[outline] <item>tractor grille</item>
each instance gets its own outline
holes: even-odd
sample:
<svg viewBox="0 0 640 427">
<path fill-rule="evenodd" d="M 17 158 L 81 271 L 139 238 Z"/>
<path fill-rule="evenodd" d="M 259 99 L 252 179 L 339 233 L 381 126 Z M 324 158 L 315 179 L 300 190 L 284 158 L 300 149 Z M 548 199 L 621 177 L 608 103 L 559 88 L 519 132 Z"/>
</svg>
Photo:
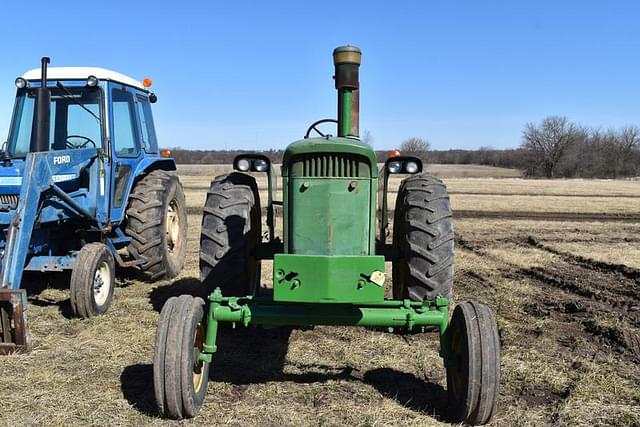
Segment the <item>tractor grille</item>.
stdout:
<svg viewBox="0 0 640 427">
<path fill-rule="evenodd" d="M 371 176 L 370 167 L 366 158 L 358 155 L 342 153 L 315 153 L 296 156 L 293 160 L 290 169 L 290 176 L 295 177 L 341 177 L 350 178 L 363 177 L 367 178 Z"/>
<path fill-rule="evenodd" d="M 16 208 L 18 203 L 19 197 L 18 195 L 1 195 L 0 193 L 0 206 L 5 208 L 8 207 L 12 209 Z"/>
</svg>

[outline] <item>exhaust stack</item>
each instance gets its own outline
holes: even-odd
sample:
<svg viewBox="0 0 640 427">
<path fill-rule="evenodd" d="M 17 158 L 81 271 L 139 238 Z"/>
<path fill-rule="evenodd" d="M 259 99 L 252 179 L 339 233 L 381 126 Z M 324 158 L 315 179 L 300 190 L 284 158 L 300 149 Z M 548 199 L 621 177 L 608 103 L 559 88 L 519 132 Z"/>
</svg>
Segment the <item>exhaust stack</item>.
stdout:
<svg viewBox="0 0 640 427">
<path fill-rule="evenodd" d="M 51 59 L 47 57 L 41 58 L 41 87 L 37 88 L 36 93 L 35 112 L 33 121 L 30 148 L 31 152 L 49 151 L 50 114 L 50 108 L 51 94 L 50 90 L 47 86 L 47 66 Z"/>
<path fill-rule="evenodd" d="M 354 46 L 347 45 L 335 48 L 333 52 L 333 57 L 335 68 L 335 86 L 338 91 L 338 136 L 359 138 L 359 67 L 361 63 L 361 50 Z"/>
</svg>

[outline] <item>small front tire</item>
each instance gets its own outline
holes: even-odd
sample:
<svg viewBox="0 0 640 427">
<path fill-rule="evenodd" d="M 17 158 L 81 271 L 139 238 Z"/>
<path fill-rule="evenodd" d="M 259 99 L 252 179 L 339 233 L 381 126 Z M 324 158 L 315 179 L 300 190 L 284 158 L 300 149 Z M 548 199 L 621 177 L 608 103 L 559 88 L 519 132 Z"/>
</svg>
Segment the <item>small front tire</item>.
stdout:
<svg viewBox="0 0 640 427">
<path fill-rule="evenodd" d="M 82 318 L 87 318 L 103 314 L 107 311 L 112 301 L 115 281 L 115 264 L 113 255 L 107 246 L 102 243 L 91 243 L 82 247 L 76 258 L 70 281 L 71 301 L 71 307 L 75 316 Z"/>
<path fill-rule="evenodd" d="M 447 389 L 455 410 L 455 417 L 457 421 L 463 421 L 472 425 L 481 425 L 489 422 L 495 411 L 499 393 L 500 377 L 500 345 L 497 324 L 493 313 L 487 306 L 474 302 L 463 302 L 454 309 L 450 324 L 447 330 L 448 345 L 447 376 Z"/>
<path fill-rule="evenodd" d="M 195 298 L 189 295 L 170 298 L 163 307 L 157 332 L 153 367 L 155 396 L 158 409 L 160 414 L 173 419 L 192 418 L 197 414 L 203 402 L 206 393 L 209 376 L 209 364 L 198 360 L 205 339 L 204 302 L 201 298 Z"/>
</svg>

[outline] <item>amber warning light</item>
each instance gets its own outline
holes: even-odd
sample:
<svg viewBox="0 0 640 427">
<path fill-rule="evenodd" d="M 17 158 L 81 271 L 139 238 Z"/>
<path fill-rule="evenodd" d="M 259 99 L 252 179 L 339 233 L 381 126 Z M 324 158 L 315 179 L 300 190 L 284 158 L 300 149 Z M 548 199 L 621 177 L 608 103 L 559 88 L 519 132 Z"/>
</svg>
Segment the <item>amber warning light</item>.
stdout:
<svg viewBox="0 0 640 427">
<path fill-rule="evenodd" d="M 401 153 L 400 152 L 400 151 L 396 149 L 392 149 L 387 153 L 387 157 L 390 158 L 399 157 Z"/>
<path fill-rule="evenodd" d="M 167 149 L 162 149 L 160 152 L 161 157 L 166 158 L 167 158 L 171 157 L 171 150 Z"/>
<path fill-rule="evenodd" d="M 151 79 L 149 78 L 144 78 L 143 82 L 142 82 L 144 87 L 147 88 L 151 87 L 153 83 Z"/>
</svg>

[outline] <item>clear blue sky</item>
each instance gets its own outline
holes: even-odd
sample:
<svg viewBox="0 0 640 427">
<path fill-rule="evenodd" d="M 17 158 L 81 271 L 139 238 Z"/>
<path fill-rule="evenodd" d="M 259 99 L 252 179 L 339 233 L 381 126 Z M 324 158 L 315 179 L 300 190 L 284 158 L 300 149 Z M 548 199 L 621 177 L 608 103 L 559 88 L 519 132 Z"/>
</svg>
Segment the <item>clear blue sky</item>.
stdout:
<svg viewBox="0 0 640 427">
<path fill-rule="evenodd" d="M 436 149 L 518 146 L 523 125 L 552 114 L 564 115 L 583 124 L 606 127 L 640 123 L 640 3 L 636 1 L 321 1 L 235 1 L 95 2 L 85 1 L 0 3 L 0 138 L 6 139 L 14 94 L 14 79 L 24 71 L 38 66 L 41 55 L 52 56 L 52 66 L 104 66 L 138 78 L 152 77 L 159 100 L 154 109 L 161 146 L 195 148 L 282 148 L 302 135 L 308 124 L 319 118 L 335 116 L 335 92 L 332 79 L 332 48 L 342 44 L 355 44 L 363 50 L 361 73 L 361 130 L 370 129 L 376 149 L 392 148 L 411 135 L 428 138 Z"/>
</svg>

